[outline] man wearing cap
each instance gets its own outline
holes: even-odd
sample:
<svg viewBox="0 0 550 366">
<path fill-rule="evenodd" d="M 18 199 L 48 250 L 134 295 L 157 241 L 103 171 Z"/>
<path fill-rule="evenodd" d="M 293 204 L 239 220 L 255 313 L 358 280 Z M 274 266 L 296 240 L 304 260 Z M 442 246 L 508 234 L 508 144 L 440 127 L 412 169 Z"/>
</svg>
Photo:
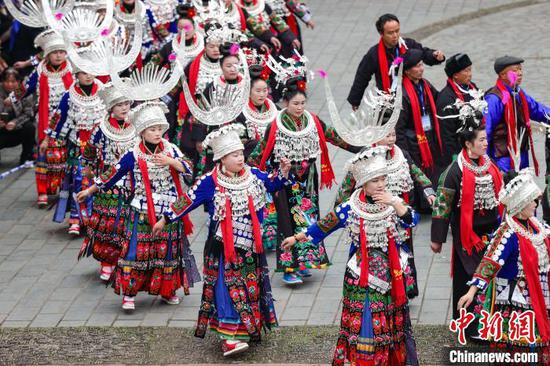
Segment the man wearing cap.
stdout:
<svg viewBox="0 0 550 366">
<path fill-rule="evenodd" d="M 404 56 L 403 96 L 402 109 L 399 119 L 396 125 L 396 143 L 400 148 L 409 152 L 414 161 L 430 179 L 434 185 L 437 181 L 440 170 L 440 160 L 442 145 L 435 101 L 439 93 L 431 83 L 423 78 L 424 67 L 423 58 L 423 51 L 418 49 L 410 49 Z M 419 203 L 418 209 L 426 211 L 430 206 L 422 193 L 422 189 L 415 189 L 415 202 Z"/>
<path fill-rule="evenodd" d="M 443 52 L 439 50 L 434 50 L 426 47 L 412 39 L 408 38 L 403 39 L 400 35 L 400 23 L 398 18 L 392 14 L 384 14 L 379 18 L 375 24 L 377 30 L 381 37 L 378 43 L 370 48 L 361 61 L 356 72 L 353 84 L 350 91 L 347 99 L 355 111 L 359 107 L 365 91 L 373 75 L 375 76 L 377 88 L 381 90 L 388 91 L 392 85 L 394 73 L 390 71 L 391 65 L 396 58 L 401 57 L 409 50 L 414 49 L 421 51 L 422 55 L 422 60 L 428 65 L 434 65 L 439 64 L 445 60 Z"/>
<path fill-rule="evenodd" d="M 437 111 L 437 116 L 444 117 L 457 114 L 456 108 L 447 108 L 455 103 L 457 99 L 467 102 L 473 98 L 466 91 L 478 88 L 475 84 L 471 82 L 472 76 L 472 62 L 467 54 L 459 53 L 447 59 L 445 67 L 445 72 L 448 78 L 446 85 L 439 93 L 436 103 Z M 460 126 L 460 121 L 457 116 L 456 118 L 440 118 L 440 124 L 442 145 L 446 148 L 442 151 L 441 162 L 442 166 L 446 166 L 450 164 L 455 156 L 460 152 L 461 148 L 457 136 L 457 131 Z"/>
<path fill-rule="evenodd" d="M 524 60 L 520 58 L 506 55 L 495 59 L 494 69 L 498 76 L 495 86 L 488 90 L 486 97 L 488 108 L 484 115 L 486 124 L 488 144 L 488 154 L 496 163 L 503 172 L 515 168 L 509 152 L 521 151 L 521 158 L 520 169 L 529 166 L 529 152 L 530 148 L 535 171 L 538 176 L 538 162 L 535 155 L 530 120 L 542 122 L 547 120 L 546 114 L 550 114 L 550 108 L 538 102 L 528 95 L 519 87 L 523 77 L 522 64 Z M 523 130 L 525 131 L 522 141 L 518 141 Z"/>
</svg>

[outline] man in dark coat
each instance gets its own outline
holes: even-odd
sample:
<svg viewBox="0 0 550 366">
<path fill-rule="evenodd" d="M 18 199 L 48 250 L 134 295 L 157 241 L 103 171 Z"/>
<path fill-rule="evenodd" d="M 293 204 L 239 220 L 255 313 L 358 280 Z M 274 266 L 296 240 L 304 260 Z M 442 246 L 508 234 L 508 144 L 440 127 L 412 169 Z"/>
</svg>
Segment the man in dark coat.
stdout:
<svg viewBox="0 0 550 366">
<path fill-rule="evenodd" d="M 410 154 L 415 163 L 431 181 L 435 187 L 441 170 L 440 158 L 442 149 L 442 144 L 435 102 L 439 93 L 431 83 L 423 78 L 424 67 L 423 60 L 423 51 L 418 49 L 411 49 L 404 56 L 403 96 L 402 109 L 396 128 L 397 145 Z M 415 189 L 415 200 L 418 204 L 417 209 L 427 212 L 430 206 L 422 193 L 422 189 Z"/>
<path fill-rule="evenodd" d="M 372 46 L 363 58 L 359 65 L 355 75 L 354 81 L 347 99 L 355 111 L 359 107 L 365 91 L 373 75 L 375 76 L 376 84 L 378 89 L 388 91 L 392 84 L 396 70 L 390 74 L 390 69 L 393 62 L 397 57 L 402 57 L 409 50 L 415 49 L 422 52 L 422 60 L 428 65 L 434 65 L 439 64 L 446 59 L 442 51 L 430 49 L 412 39 L 408 38 L 403 39 L 400 35 L 400 25 L 399 20 L 394 14 L 384 14 L 377 20 L 376 25 L 377 30 L 380 35 L 380 40 L 377 45 Z"/>
<path fill-rule="evenodd" d="M 448 78 L 446 86 L 439 92 L 436 103 L 437 111 L 437 115 L 444 118 L 439 118 L 440 124 L 442 145 L 445 147 L 442 153 L 441 160 L 442 166 L 448 166 L 460 151 L 461 147 L 457 137 L 457 130 L 461 126 L 458 117 L 452 118 L 445 118 L 445 117 L 458 114 L 457 108 L 453 107 L 457 99 L 464 101 L 469 101 L 473 98 L 466 92 L 471 89 L 477 89 L 477 86 L 471 81 L 472 77 L 472 62 L 467 54 L 459 53 L 452 56 L 446 61 L 445 72 Z"/>
</svg>

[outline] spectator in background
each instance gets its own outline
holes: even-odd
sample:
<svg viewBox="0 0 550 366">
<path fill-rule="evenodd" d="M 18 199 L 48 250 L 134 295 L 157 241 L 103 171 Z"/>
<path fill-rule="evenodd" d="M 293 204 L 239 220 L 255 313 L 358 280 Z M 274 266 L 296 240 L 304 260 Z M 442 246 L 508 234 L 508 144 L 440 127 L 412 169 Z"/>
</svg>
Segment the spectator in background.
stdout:
<svg viewBox="0 0 550 366">
<path fill-rule="evenodd" d="M 17 95 L 22 95 L 24 87 L 21 76 L 18 71 L 13 68 L 7 68 L 0 76 L 0 97 L 3 103 L 0 103 L 0 149 L 22 145 L 22 152 L 20 158 L 20 164 L 33 159 L 33 150 L 35 143 L 35 133 L 33 104 L 33 95 L 18 100 Z"/>
</svg>

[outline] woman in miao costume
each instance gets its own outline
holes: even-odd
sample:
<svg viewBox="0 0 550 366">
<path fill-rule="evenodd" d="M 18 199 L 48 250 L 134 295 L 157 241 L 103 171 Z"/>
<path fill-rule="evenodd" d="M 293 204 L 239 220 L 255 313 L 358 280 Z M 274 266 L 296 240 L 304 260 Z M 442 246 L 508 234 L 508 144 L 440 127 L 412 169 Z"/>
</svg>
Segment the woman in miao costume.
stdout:
<svg viewBox="0 0 550 366">
<path fill-rule="evenodd" d="M 536 219 L 535 214 L 542 191 L 535 182 L 531 170 L 524 169 L 515 176 L 514 172 L 505 175 L 505 181 L 511 178 L 500 192 L 499 200 L 505 207 L 504 217 L 470 282 L 470 289 L 458 302 L 458 308 L 467 308 L 473 301 L 478 291 L 486 294 L 483 309 L 491 316 L 499 312 L 503 319 L 501 339 L 490 338 L 491 348 L 508 352 L 538 353 L 538 365 L 550 365 L 550 323 L 549 319 L 550 299 L 548 280 L 550 269 L 550 229 Z M 526 324 L 533 330 L 532 338 L 522 332 L 516 332 Z M 534 321 L 529 324 L 529 312 L 534 315 Z M 519 155 L 515 159 L 519 168 Z"/>
<path fill-rule="evenodd" d="M 351 245 L 348 263 L 344 274 L 343 303 L 340 330 L 332 365 L 343 365 L 347 360 L 353 365 L 417 365 L 416 345 L 413 338 L 404 279 L 404 271 L 408 265 L 408 250 L 403 244 L 406 237 L 406 230 L 417 223 L 418 215 L 398 197 L 387 190 L 387 146 L 376 146 L 358 153 L 348 164 L 358 187 L 349 198 L 305 231 L 285 239 L 282 246 L 290 248 L 300 241 L 309 240 L 316 244 L 338 229 L 347 228 L 346 242 Z M 350 130 L 336 115 L 335 126 L 340 134 L 348 143 L 368 146 L 381 139 L 396 123 L 400 111 L 401 95 L 399 87 L 391 120 L 381 127 L 377 118 L 368 117 Z"/>
<path fill-rule="evenodd" d="M 451 267 L 453 294 L 452 306 L 454 319 L 459 318 L 458 300 L 468 289 L 467 281 L 472 277 L 484 254 L 491 234 L 495 231 L 500 222 L 498 195 L 502 187 L 502 177 L 498 168 L 486 154 L 488 144 L 482 112 L 486 107 L 486 103 L 483 99 L 483 92 L 472 91 L 469 103 L 458 100 L 452 107 L 459 114 L 442 118 L 458 117 L 461 125 L 457 132 L 457 136 L 462 148 L 457 158 L 441 175 L 435 203 L 433 207 L 431 231 L 432 251 L 439 253 L 447 237 L 449 226 L 452 232 Z M 466 330 L 466 336 L 479 339 L 476 320 Z M 479 313 L 484 296 L 480 295 L 467 311 Z"/>
<path fill-rule="evenodd" d="M 263 249 L 261 229 L 266 192 L 275 192 L 293 183 L 287 179 L 290 168 L 289 160 L 283 159 L 280 163 L 280 169 L 272 175 L 246 165 L 243 152 L 244 148 L 239 135 L 245 128 L 239 124 L 232 124 L 221 127 L 207 136 L 204 143 L 213 149 L 216 164 L 213 170 L 200 177 L 187 193 L 165 211 L 164 218 L 155 225 L 155 232 L 160 231 L 166 224 L 171 225 L 184 215 L 203 204 L 207 207 L 210 218 L 208 236 L 204 252 L 204 282 L 201 305 L 195 336 L 203 338 L 208 326 L 223 340 L 222 347 L 223 355 L 227 356 L 245 351 L 249 341 L 260 341 L 262 328 L 271 328 L 277 325 L 272 296 L 266 257 Z"/>
</svg>

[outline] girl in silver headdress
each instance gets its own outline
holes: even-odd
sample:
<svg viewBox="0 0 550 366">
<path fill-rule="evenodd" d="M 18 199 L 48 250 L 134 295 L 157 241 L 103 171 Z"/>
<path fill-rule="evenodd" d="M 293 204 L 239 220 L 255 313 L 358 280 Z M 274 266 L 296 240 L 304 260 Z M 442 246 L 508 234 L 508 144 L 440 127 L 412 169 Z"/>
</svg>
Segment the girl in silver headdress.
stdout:
<svg viewBox="0 0 550 366">
<path fill-rule="evenodd" d="M 417 223 L 418 217 L 410 207 L 387 189 L 387 147 L 381 146 L 365 150 L 351 160 L 351 170 L 358 187 L 349 198 L 317 222 L 308 227 L 306 231 L 287 238 L 283 242 L 283 247 L 288 250 L 298 243 L 307 241 L 316 245 L 339 228 L 347 228 L 346 242 L 351 245 L 349 261 L 344 275 L 343 304 L 340 330 L 332 365 L 344 365 L 347 359 L 353 364 L 362 365 L 413 365 L 418 364 L 410 320 L 407 297 L 404 284 L 404 272 L 408 266 L 407 261 L 402 259 L 406 252 L 402 245 L 406 237 L 406 230 Z"/>
<path fill-rule="evenodd" d="M 109 280 L 119 259 L 122 240 L 124 236 L 124 219 L 127 213 L 128 201 L 131 191 L 130 176 L 128 175 L 122 179 L 110 190 L 96 194 L 94 198 L 92 212 L 87 227 L 87 234 L 78 257 L 92 255 L 101 264 L 100 278 L 105 281 Z M 94 168 L 94 175 L 100 175 L 115 165 L 123 155 L 135 146 L 138 141 L 135 128 L 128 117 L 132 101 L 111 84 L 107 84 L 99 93 L 108 113 L 105 119 L 95 127 L 90 139 L 89 148 L 83 158 L 87 160 L 87 165 Z"/>
<path fill-rule="evenodd" d="M 85 165 L 86 161 L 82 158 L 87 152 L 91 134 L 94 127 L 103 121 L 106 115 L 106 109 L 98 93 L 103 85 L 94 75 L 87 73 L 73 65 L 77 80 L 71 86 L 61 99 L 55 116 L 50 122 L 50 128 L 46 131 L 47 137 L 44 144 L 48 144 L 50 140 L 55 141 L 62 141 L 62 144 L 67 146 L 67 164 L 61 189 L 60 196 L 53 219 L 56 222 L 62 223 L 65 219 L 66 211 L 70 212 L 68 233 L 74 235 L 80 235 L 81 229 L 81 224 L 85 224 L 83 215 L 87 216 L 91 211 L 92 201 L 88 200 L 83 207 L 79 207 L 71 195 L 90 186 L 90 167 Z"/>
<path fill-rule="evenodd" d="M 223 355 L 227 356 L 245 351 L 249 341 L 260 341 L 262 329 L 275 327 L 277 323 L 272 297 L 266 258 L 263 248 L 261 227 L 265 205 L 266 191 L 275 192 L 293 183 L 287 179 L 290 168 L 290 162 L 283 158 L 280 162 L 280 170 L 274 174 L 269 174 L 246 165 L 243 152 L 244 148 L 239 135 L 245 130 L 241 124 L 232 124 L 221 127 L 207 136 L 204 143 L 212 148 L 216 164 L 213 170 L 200 177 L 187 193 L 165 211 L 164 216 L 154 228 L 154 232 L 160 232 L 166 224 L 171 225 L 182 217 L 201 205 L 206 205 L 210 217 L 208 236 L 204 252 L 204 283 L 201 304 L 195 336 L 203 338 L 208 326 L 223 340 L 222 347 Z"/>
<path fill-rule="evenodd" d="M 81 201 L 100 190 L 106 192 L 113 189 L 118 182 L 129 174 L 133 193 L 125 223 L 121 252 L 115 272 L 114 279 L 115 293 L 124 295 L 122 309 L 135 310 L 135 297 L 138 292 L 147 292 L 152 295 L 159 295 L 168 304 L 179 304 L 180 300 L 176 294 L 177 290 L 183 287 L 185 295 L 189 294 L 189 287 L 200 279 L 185 236 L 191 232 L 191 222 L 187 219 L 169 224 L 160 232 L 153 234 L 152 229 L 161 214 L 183 194 L 184 179 L 190 179 L 192 168 L 189 161 L 177 147 L 162 138 L 168 126 L 165 116 L 166 108 L 163 103 L 148 101 L 133 109 L 130 118 L 140 139 L 115 165 L 111 165 L 101 176 L 95 179 L 95 184 L 79 193 L 77 198 Z"/>
<path fill-rule="evenodd" d="M 375 144 L 378 146 L 388 146 L 388 151 L 387 156 L 388 164 L 387 189 L 396 196 L 403 199 L 406 204 L 412 204 L 411 199 L 413 198 L 410 194 L 414 187 L 414 183 L 419 184 L 423 189 L 427 200 L 432 204 L 435 199 L 435 192 L 429 179 L 414 163 L 409 154 L 395 145 L 396 139 L 395 129 L 391 129 L 387 136 Z M 356 188 L 356 183 L 352 173 L 348 172 L 341 183 L 335 201 L 335 207 L 347 200 Z M 415 298 L 419 293 L 416 266 L 413 255 L 409 257 L 409 268 L 411 272 L 406 274 L 406 289 L 409 299 Z M 406 244 L 411 253 L 414 255 L 412 231 L 408 230 L 407 233 Z"/>
<path fill-rule="evenodd" d="M 485 294 L 482 309 L 487 320 L 500 318 L 501 332 L 490 334 L 491 347 L 508 352 L 538 353 L 537 365 L 550 365 L 550 295 L 549 286 L 550 260 L 550 228 L 537 220 L 535 214 L 542 191 L 535 182 L 531 171 L 526 169 L 516 174 L 512 172 L 504 176 L 505 181 L 509 180 L 499 194 L 499 200 L 505 207 L 504 219 L 496 231 L 469 283 L 470 288 L 458 301 L 457 307 L 461 309 L 471 307 L 478 292 Z M 519 167 L 520 153 L 515 156 L 516 167 Z"/>
<path fill-rule="evenodd" d="M 431 231 L 432 251 L 439 253 L 446 239 L 449 225 L 452 231 L 451 268 L 453 292 L 453 319 L 459 318 L 458 300 L 467 290 L 466 282 L 470 279 L 480 262 L 491 234 L 498 226 L 500 219 L 498 193 L 502 186 L 502 178 L 499 170 L 486 154 L 488 143 L 484 124 L 482 122 L 482 111 L 486 105 L 482 99 L 482 92 L 477 97 L 468 102 L 457 100 L 456 104 L 460 113 L 458 117 L 462 124 L 457 132 L 462 149 L 455 161 L 442 173 L 433 209 Z M 476 321 L 466 331 L 467 336 L 478 338 Z M 468 309 L 472 312 L 480 312 L 479 300 Z"/>
</svg>

